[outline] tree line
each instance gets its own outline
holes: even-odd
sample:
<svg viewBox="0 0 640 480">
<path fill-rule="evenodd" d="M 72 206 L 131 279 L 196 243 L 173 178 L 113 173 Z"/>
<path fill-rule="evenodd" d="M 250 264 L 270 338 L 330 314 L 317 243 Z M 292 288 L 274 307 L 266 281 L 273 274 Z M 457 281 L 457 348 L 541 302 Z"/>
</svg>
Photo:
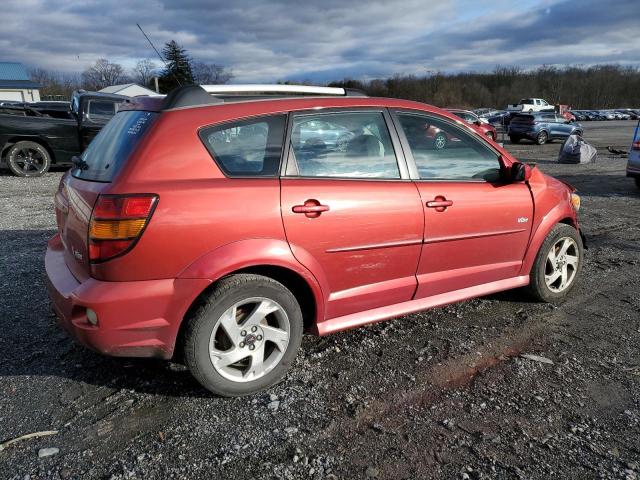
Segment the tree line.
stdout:
<svg viewBox="0 0 640 480">
<path fill-rule="evenodd" d="M 543 66 L 533 70 L 524 70 L 520 68 L 499 66 L 489 73 L 475 73 L 471 72 L 450 74 L 439 72 L 422 76 L 406 75 L 397 75 L 390 78 L 361 81 L 349 79 L 333 82 L 328 85 L 361 89 L 369 95 L 401 98 L 423 102 L 443 107 L 472 109 L 481 107 L 504 108 L 511 103 L 516 103 L 523 98 L 543 98 L 554 104 L 567 104 L 576 109 L 587 109 L 640 107 L 640 68 L 616 65 L 597 65 L 588 67 L 570 66 L 565 67 Z"/>
<path fill-rule="evenodd" d="M 347 79 L 332 82 L 328 85 L 360 89 L 369 95 L 408 99 L 445 107 L 468 109 L 482 107 L 504 108 L 508 104 L 517 102 L 522 98 L 540 97 L 554 104 L 568 104 L 574 109 L 640 107 L 640 69 L 636 67 L 616 65 L 596 65 L 591 67 L 571 66 L 562 67 L 544 66 L 531 70 L 508 66 L 498 66 L 492 72 L 484 73 L 471 72 L 455 73 L 431 72 L 421 76 L 413 75 L 397 75 L 384 79 L 361 80 Z M 31 70 L 31 79 L 42 85 L 41 96 L 61 96 L 68 99 L 74 89 L 99 90 L 107 86 L 126 83 L 136 83 L 155 90 L 155 80 L 157 76 L 160 93 L 167 93 L 179 85 L 194 84 L 224 84 L 233 78 L 233 73 L 222 65 L 194 60 L 182 46 L 172 40 L 164 45 L 162 53 L 166 63 L 161 66 L 148 59 L 140 59 L 130 71 L 117 63 L 101 58 L 80 73 L 63 73 L 37 68 Z"/>
<path fill-rule="evenodd" d="M 81 88 L 86 90 L 97 91 L 112 85 L 135 83 L 155 90 L 155 80 L 157 76 L 160 93 L 167 93 L 179 85 L 196 84 L 223 84 L 228 82 L 233 76 L 232 72 L 218 64 L 194 60 L 187 51 L 173 40 L 166 43 L 162 51 L 165 62 L 161 67 L 150 59 L 140 59 L 134 67 L 128 70 L 121 65 L 104 58 L 100 58 L 81 72 L 70 73 L 53 71 L 41 68 L 34 68 L 30 70 L 31 79 L 42 86 L 40 93 L 42 98 L 61 98 L 69 99 L 73 91 Z"/>
</svg>

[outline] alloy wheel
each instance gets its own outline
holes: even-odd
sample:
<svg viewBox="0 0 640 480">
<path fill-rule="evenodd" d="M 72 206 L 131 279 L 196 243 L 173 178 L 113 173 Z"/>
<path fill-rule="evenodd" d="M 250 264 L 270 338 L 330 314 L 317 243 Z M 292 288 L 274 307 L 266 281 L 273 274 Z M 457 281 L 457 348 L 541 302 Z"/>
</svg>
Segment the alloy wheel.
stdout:
<svg viewBox="0 0 640 480">
<path fill-rule="evenodd" d="M 41 152 L 34 148 L 24 147 L 19 150 L 13 157 L 12 162 L 17 169 L 21 171 L 26 175 L 35 172 L 40 172 L 46 165 L 46 160 L 44 156 Z"/>
<path fill-rule="evenodd" d="M 546 285 L 552 292 L 559 293 L 567 289 L 574 282 L 579 265 L 579 250 L 575 240 L 569 237 L 562 237 L 556 242 L 552 246 L 547 256 L 545 267 L 545 281 Z"/>
<path fill-rule="evenodd" d="M 290 322 L 285 310 L 273 300 L 262 297 L 253 297 L 238 302 L 224 312 L 217 322 L 212 332 L 209 343 L 210 358 L 214 368 L 222 376 L 228 380 L 241 383 L 253 381 L 267 374 L 277 366 L 287 349 L 290 336 Z"/>
</svg>

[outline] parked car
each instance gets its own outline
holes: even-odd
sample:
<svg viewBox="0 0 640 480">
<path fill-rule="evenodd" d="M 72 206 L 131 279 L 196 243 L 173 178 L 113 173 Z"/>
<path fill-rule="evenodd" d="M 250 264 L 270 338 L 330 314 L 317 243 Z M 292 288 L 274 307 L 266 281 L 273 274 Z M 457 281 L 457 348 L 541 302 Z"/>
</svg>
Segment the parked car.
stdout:
<svg viewBox="0 0 640 480">
<path fill-rule="evenodd" d="M 553 104 L 549 104 L 546 100 L 539 98 L 525 98 L 520 100 L 517 104 L 509 104 L 506 109 L 510 111 L 523 112 L 553 111 L 556 109 Z"/>
<path fill-rule="evenodd" d="M 593 120 L 602 121 L 610 119 L 614 119 L 613 118 L 608 118 L 602 111 L 596 110 L 595 110 L 590 111 L 590 112 L 592 116 Z"/>
<path fill-rule="evenodd" d="M 79 162 L 62 177 L 54 200 L 58 231 L 48 243 L 45 259 L 49 295 L 61 325 L 86 346 L 109 355 L 171 359 L 177 352 L 201 385 L 222 396 L 247 395 L 264 389 L 281 379 L 295 359 L 304 330 L 323 335 L 502 290 L 526 286 L 535 299 L 551 302 L 562 301 L 576 284 L 582 266 L 583 246 L 577 215 L 580 201 L 573 188 L 515 159 L 510 153 L 444 110 L 412 101 L 347 95 L 342 88 L 279 85 L 254 87 L 260 92 L 316 94 L 235 101 L 213 95 L 233 86 L 183 86 L 162 99 L 139 99 L 119 111 L 82 154 Z M 353 134 L 345 148 L 307 150 L 299 132 L 311 121 L 325 122 Z M 425 132 L 434 128 L 454 139 L 445 150 L 426 140 Z"/>
<path fill-rule="evenodd" d="M 572 113 L 577 121 L 584 121 L 589 120 L 589 118 L 584 112 L 577 110 L 571 110 L 570 113 Z"/>
<path fill-rule="evenodd" d="M 630 113 L 623 110 L 615 110 L 614 112 L 618 117 L 620 119 L 624 120 L 628 120 L 632 119 L 632 115 Z"/>
<path fill-rule="evenodd" d="M 627 177 L 634 178 L 637 187 L 640 188 L 640 120 L 635 129 L 629 154 L 628 161 L 626 169 L 626 173 Z"/>
<path fill-rule="evenodd" d="M 583 131 L 582 126 L 578 123 L 567 120 L 561 115 L 553 113 L 540 112 L 529 114 L 518 114 L 514 116 L 509 125 L 508 135 L 513 143 L 517 143 L 524 138 L 531 140 L 540 145 L 544 144 L 555 139 L 564 139 L 572 134 L 582 135 Z"/>
<path fill-rule="evenodd" d="M 607 110 L 596 110 L 597 114 L 601 117 L 602 120 L 616 120 L 617 116 L 611 111 Z"/>
<path fill-rule="evenodd" d="M 493 108 L 481 107 L 483 108 L 478 108 L 473 110 L 473 112 L 481 118 L 485 119 L 500 111 Z"/>
<path fill-rule="evenodd" d="M 15 175 L 23 177 L 41 176 L 53 165 L 63 166 L 71 165 L 73 157 L 80 154 L 87 146 L 91 140 L 113 116 L 121 104 L 130 101 L 129 97 L 95 92 L 77 91 L 73 93 L 71 103 L 61 102 L 39 102 L 31 105 L 23 103 L 0 107 L 0 167 L 6 167 Z"/>
<path fill-rule="evenodd" d="M 495 128 L 506 128 L 510 122 L 513 115 L 517 113 L 506 111 L 500 111 L 487 118 L 488 122 Z"/>
<path fill-rule="evenodd" d="M 482 121 L 476 114 L 468 110 L 452 109 L 447 110 L 452 113 L 456 116 L 464 120 L 468 123 L 481 134 L 486 136 L 492 140 L 496 141 L 497 137 L 497 133 L 494 126 L 487 122 Z"/>
</svg>

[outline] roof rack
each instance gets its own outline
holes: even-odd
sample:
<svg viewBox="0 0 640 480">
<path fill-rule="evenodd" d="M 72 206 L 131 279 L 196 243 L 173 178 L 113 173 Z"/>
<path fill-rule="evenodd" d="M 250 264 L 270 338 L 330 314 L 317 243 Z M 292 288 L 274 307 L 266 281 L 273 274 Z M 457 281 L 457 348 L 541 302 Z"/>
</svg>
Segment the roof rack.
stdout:
<svg viewBox="0 0 640 480">
<path fill-rule="evenodd" d="M 346 89 L 339 87 L 328 87 L 300 85 L 274 84 L 242 84 L 240 85 L 202 85 L 203 90 L 211 94 L 221 94 L 225 95 L 242 94 L 249 94 L 253 95 L 266 94 L 296 94 L 327 95 L 346 96 L 350 94 Z"/>
<path fill-rule="evenodd" d="M 288 85 L 246 84 L 244 85 L 189 85 L 176 88 L 167 95 L 162 105 L 162 110 L 208 105 L 244 100 L 283 98 L 306 95 L 325 96 L 351 96 L 367 97 L 361 90 L 338 87 L 329 87 L 298 85 Z"/>
</svg>

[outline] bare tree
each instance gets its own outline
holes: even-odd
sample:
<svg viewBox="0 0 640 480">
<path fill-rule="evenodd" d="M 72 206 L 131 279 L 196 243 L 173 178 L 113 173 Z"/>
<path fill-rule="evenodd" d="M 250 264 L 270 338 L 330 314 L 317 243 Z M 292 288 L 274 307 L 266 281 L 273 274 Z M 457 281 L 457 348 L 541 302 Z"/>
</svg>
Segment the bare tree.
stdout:
<svg viewBox="0 0 640 480">
<path fill-rule="evenodd" d="M 232 72 L 225 69 L 225 67 L 215 64 L 210 64 L 203 62 L 193 62 L 192 67 L 193 76 L 195 84 L 226 84 L 233 76 Z"/>
<path fill-rule="evenodd" d="M 136 65 L 132 70 L 132 76 L 135 82 L 141 85 L 146 87 L 150 84 L 152 80 L 155 75 L 155 71 L 157 68 L 156 64 L 148 59 L 142 59 L 137 62 Z"/>
<path fill-rule="evenodd" d="M 115 85 L 126 79 L 123 67 L 118 64 L 109 62 L 107 59 L 101 58 L 95 62 L 95 64 L 89 67 L 82 73 L 83 83 L 88 89 L 95 90 L 99 90 L 108 86 Z"/>
<path fill-rule="evenodd" d="M 60 72 L 52 71 L 41 68 L 34 68 L 30 70 L 30 78 L 35 82 L 41 85 L 40 92 L 42 98 L 66 99 L 70 99 L 72 91 L 81 88 L 82 83 L 82 79 L 80 74 L 75 72 Z"/>
</svg>

